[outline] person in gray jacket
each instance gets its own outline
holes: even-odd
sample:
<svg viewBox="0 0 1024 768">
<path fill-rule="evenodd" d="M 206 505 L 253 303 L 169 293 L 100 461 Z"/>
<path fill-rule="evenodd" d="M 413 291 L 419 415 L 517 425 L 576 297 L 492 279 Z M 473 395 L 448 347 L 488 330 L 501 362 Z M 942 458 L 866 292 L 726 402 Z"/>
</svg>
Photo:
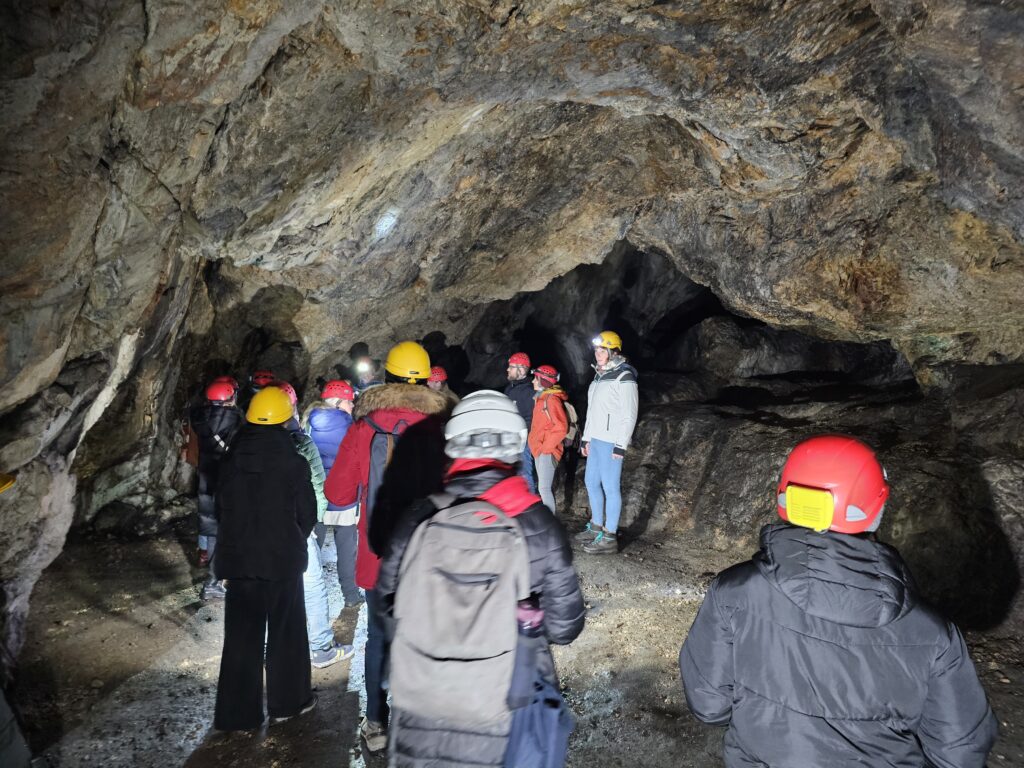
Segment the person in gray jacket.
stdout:
<svg viewBox="0 0 1024 768">
<path fill-rule="evenodd" d="M 622 506 L 620 485 L 623 460 L 637 420 L 638 402 L 637 371 L 622 357 L 622 340 L 614 331 L 602 331 L 593 341 L 595 357 L 595 377 L 588 390 L 588 405 L 580 452 L 587 458 L 585 478 L 591 510 L 591 519 L 576 539 L 584 542 L 583 551 L 592 554 L 613 554 L 618 552 L 617 530 Z"/>
<path fill-rule="evenodd" d="M 921 601 L 899 552 L 874 538 L 889 491 L 883 470 L 869 447 L 850 437 L 822 436 L 800 443 L 788 457 L 778 488 L 778 512 L 786 523 L 765 526 L 761 533 L 761 549 L 752 560 L 721 572 L 712 583 L 679 655 L 686 700 L 693 714 L 705 723 L 728 726 L 724 744 L 724 763 L 731 768 L 751 766 L 857 766 L 913 768 L 982 768 L 996 737 L 997 724 L 957 627 Z"/>
</svg>

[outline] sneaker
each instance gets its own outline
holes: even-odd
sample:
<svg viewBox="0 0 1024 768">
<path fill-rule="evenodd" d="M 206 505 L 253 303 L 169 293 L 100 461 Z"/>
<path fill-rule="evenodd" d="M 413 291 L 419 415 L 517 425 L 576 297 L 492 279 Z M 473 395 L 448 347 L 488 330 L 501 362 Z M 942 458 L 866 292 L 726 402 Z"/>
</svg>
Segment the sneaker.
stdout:
<svg viewBox="0 0 1024 768">
<path fill-rule="evenodd" d="M 589 554 L 616 554 L 618 550 L 617 538 L 615 534 L 602 530 L 592 542 L 583 545 L 583 551 Z"/>
<path fill-rule="evenodd" d="M 288 721 L 294 717 L 306 714 L 316 708 L 318 701 L 318 697 L 314 694 L 308 702 L 294 715 L 280 716 L 274 716 L 270 717 L 270 724 L 279 724 Z"/>
<path fill-rule="evenodd" d="M 226 596 L 226 589 L 222 581 L 214 580 L 206 583 L 203 587 L 201 593 L 201 598 L 203 601 L 218 600 L 223 600 Z"/>
<path fill-rule="evenodd" d="M 350 658 L 354 655 L 354 649 L 352 645 L 345 645 L 335 642 L 329 647 L 317 650 L 311 653 L 311 662 L 312 666 L 319 669 L 328 667 L 338 662 L 346 660 Z"/>
<path fill-rule="evenodd" d="M 387 732 L 386 728 L 382 723 L 371 721 L 364 717 L 360 724 L 360 734 L 365 742 L 367 750 L 372 753 L 382 751 L 387 745 Z"/>
<path fill-rule="evenodd" d="M 582 531 L 574 535 L 574 539 L 579 542 L 592 542 L 604 529 L 600 526 L 596 525 L 591 522 L 588 522 Z"/>
</svg>

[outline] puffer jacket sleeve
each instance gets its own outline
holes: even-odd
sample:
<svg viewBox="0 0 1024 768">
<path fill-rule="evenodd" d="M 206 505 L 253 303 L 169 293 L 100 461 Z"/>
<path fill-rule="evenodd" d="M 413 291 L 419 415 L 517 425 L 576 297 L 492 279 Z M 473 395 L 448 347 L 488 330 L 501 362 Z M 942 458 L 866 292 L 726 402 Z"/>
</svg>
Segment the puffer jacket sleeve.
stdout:
<svg viewBox="0 0 1024 768">
<path fill-rule="evenodd" d="M 638 388 L 636 376 L 632 369 L 626 369 L 614 383 L 616 391 L 616 412 L 613 416 L 616 426 L 614 433 L 614 446 L 613 451 L 616 455 L 623 456 L 630 443 L 637 419 L 638 413 Z"/>
<path fill-rule="evenodd" d="M 317 521 L 321 523 L 328 505 L 324 492 L 324 486 L 326 479 L 326 475 L 320 455 L 315 443 L 309 436 L 302 433 L 297 433 L 299 451 L 307 461 L 310 467 L 311 479 L 316 498 L 317 514 Z"/>
<path fill-rule="evenodd" d="M 716 596 L 717 578 L 711 585 L 680 652 L 679 663 L 685 696 L 691 712 L 701 721 L 713 725 L 727 725 L 731 718 L 734 681 L 734 671 L 731 622 L 720 608 Z"/>
<path fill-rule="evenodd" d="M 576 571 L 572 562 L 572 551 L 561 523 L 552 517 L 546 533 L 547 543 L 547 556 L 541 596 L 541 607 L 544 611 L 544 620 L 546 636 L 551 643 L 564 645 L 572 642 L 582 631 L 585 620 L 584 602 Z M 545 514 L 551 514 L 545 509 Z"/>
<path fill-rule="evenodd" d="M 975 671 L 961 634 L 955 626 L 948 622 L 948 644 L 933 662 L 926 699 L 917 735 L 928 759 L 939 768 L 982 768 L 986 763 L 987 756 L 997 736 L 997 723 Z"/>
</svg>

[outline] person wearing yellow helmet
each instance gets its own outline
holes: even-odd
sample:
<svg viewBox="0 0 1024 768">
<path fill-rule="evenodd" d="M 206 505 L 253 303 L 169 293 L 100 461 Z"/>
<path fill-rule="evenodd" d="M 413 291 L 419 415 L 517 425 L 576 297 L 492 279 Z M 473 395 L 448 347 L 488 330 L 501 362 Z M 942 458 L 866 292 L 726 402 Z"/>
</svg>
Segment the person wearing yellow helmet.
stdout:
<svg viewBox="0 0 1024 768">
<path fill-rule="evenodd" d="M 216 699 L 214 727 L 225 731 L 259 729 L 264 721 L 263 688 L 264 664 L 266 668 L 267 706 L 272 722 L 284 720 L 312 709 L 317 701 L 312 692 L 302 578 L 307 565 L 307 540 L 317 520 L 317 503 L 308 462 L 298 452 L 284 424 L 292 418 L 293 407 L 286 392 L 270 384 L 253 395 L 243 424 L 221 466 L 216 501 L 219 529 L 216 574 L 227 580 L 223 649 Z"/>
<path fill-rule="evenodd" d="M 366 592 L 368 617 L 365 663 L 366 713 L 359 730 L 369 752 L 378 752 L 386 747 L 389 710 L 384 682 L 389 650 L 379 602 L 374 592 L 380 561 L 400 513 L 415 500 L 440 489 L 444 463 L 443 425 L 452 406 L 444 395 L 427 387 L 431 365 L 428 352 L 416 341 L 404 341 L 392 346 L 385 361 L 385 383 L 362 392 L 354 407 L 352 424 L 338 449 L 324 488 L 327 500 L 343 512 L 350 509 L 357 515 L 358 545 L 356 560 L 356 584 Z"/>
<path fill-rule="evenodd" d="M 587 416 L 580 450 L 587 459 L 585 478 L 591 510 L 591 518 L 586 527 L 576 538 L 583 543 L 583 550 L 590 554 L 612 554 L 618 552 L 617 529 L 621 511 L 621 475 L 623 460 L 636 424 L 638 404 L 637 371 L 622 356 L 622 339 L 615 331 L 605 330 L 592 339 L 595 361 L 595 376 L 589 388 Z"/>
</svg>

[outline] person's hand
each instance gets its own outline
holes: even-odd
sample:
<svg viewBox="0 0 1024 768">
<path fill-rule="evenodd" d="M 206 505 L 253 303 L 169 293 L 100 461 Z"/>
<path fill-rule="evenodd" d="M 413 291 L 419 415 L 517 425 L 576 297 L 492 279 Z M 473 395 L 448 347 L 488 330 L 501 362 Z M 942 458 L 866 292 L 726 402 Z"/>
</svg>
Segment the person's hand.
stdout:
<svg viewBox="0 0 1024 768">
<path fill-rule="evenodd" d="M 613 454 L 613 459 L 618 460 L 623 460 L 625 456 L 614 453 Z"/>
<path fill-rule="evenodd" d="M 583 443 L 581 446 L 581 452 L 582 456 L 587 457 L 589 454 L 589 443 Z"/>
</svg>

